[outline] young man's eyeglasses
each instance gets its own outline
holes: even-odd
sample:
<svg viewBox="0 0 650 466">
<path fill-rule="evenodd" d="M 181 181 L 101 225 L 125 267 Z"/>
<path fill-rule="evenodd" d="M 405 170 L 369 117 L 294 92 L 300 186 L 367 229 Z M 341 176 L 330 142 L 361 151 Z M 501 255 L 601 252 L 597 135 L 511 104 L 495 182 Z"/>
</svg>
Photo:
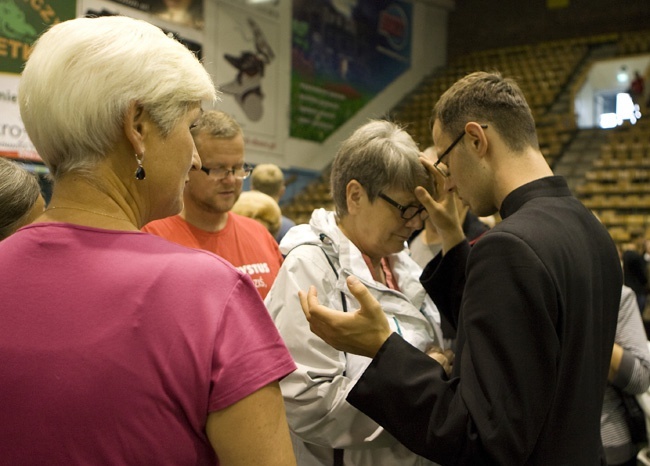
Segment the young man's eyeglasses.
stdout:
<svg viewBox="0 0 650 466">
<path fill-rule="evenodd" d="M 383 193 L 379 193 L 378 196 L 379 197 L 398 209 L 401 213 L 401 218 L 406 220 L 410 220 L 424 212 L 421 218 L 424 220 L 428 214 L 427 214 L 424 206 L 420 205 L 421 206 L 414 205 L 404 206 L 400 204 Z"/>
<path fill-rule="evenodd" d="M 436 170 L 444 177 L 446 178 L 450 176 L 450 173 L 447 165 L 442 162 L 444 157 L 448 156 L 451 151 L 460 141 L 466 133 L 464 129 L 463 131 L 450 145 L 438 158 L 438 159 L 433 165 Z M 480 128 L 486 129 L 488 128 L 488 124 L 482 124 Z"/>
<path fill-rule="evenodd" d="M 253 169 L 253 167 L 248 164 L 244 164 L 242 167 L 238 167 L 230 169 L 223 167 L 211 168 L 201 167 L 200 171 L 201 170 L 209 176 L 214 178 L 218 180 L 222 180 L 226 178 L 231 174 L 237 179 L 243 180 L 249 177 Z"/>
</svg>

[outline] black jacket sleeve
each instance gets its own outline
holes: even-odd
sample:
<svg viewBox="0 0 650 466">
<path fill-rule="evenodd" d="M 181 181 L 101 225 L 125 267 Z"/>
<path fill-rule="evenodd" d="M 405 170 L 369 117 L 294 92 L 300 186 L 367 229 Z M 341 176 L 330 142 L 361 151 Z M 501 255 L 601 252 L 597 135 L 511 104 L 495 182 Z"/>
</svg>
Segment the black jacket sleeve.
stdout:
<svg viewBox="0 0 650 466">
<path fill-rule="evenodd" d="M 420 280 L 423 286 L 440 311 L 457 330 L 458 327 L 458 316 L 466 280 L 466 265 L 471 246 L 467 241 L 463 241 L 443 255 L 439 254 L 430 261 L 423 271 Z"/>
<path fill-rule="evenodd" d="M 455 362 L 454 373 L 461 376 L 448 379 L 437 362 L 406 343 L 397 335 L 392 335 L 382 347 L 347 398 L 349 402 L 380 424 L 412 451 L 441 464 L 526 464 L 534 448 L 553 398 L 553 387 L 557 382 L 556 363 L 559 347 L 553 320 L 557 313 L 553 281 L 533 251 L 523 242 L 509 234 L 491 234 L 484 237 L 473 246 L 468 261 L 467 287 L 463 296 L 458 335 L 464 342 Z M 450 309 L 459 303 L 452 288 L 446 290 L 452 296 L 443 303 Z M 450 286 L 463 274 L 446 277 Z"/>
</svg>

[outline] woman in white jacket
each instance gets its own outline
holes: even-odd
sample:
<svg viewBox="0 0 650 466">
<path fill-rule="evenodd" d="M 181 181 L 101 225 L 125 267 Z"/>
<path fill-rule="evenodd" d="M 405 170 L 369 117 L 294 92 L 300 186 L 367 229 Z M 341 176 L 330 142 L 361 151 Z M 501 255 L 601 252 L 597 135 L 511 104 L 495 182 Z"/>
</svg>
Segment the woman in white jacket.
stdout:
<svg viewBox="0 0 650 466">
<path fill-rule="evenodd" d="M 352 274 L 364 283 L 381 304 L 394 330 L 422 351 L 442 346 L 438 312 L 419 282 L 420 268 L 405 251 L 405 242 L 415 230 L 421 228 L 426 212 L 415 198 L 414 190 L 418 185 L 432 190 L 432 181 L 419 160 L 419 150 L 410 135 L 389 121 L 371 121 L 358 129 L 342 145 L 332 165 L 331 186 L 336 212 L 319 209 L 313 212 L 310 224 L 293 227 L 282 240 L 280 248 L 286 259 L 266 300 L 267 306 L 299 369 L 281 381 L 295 452 L 299 466 L 341 465 L 394 466 L 427 465 L 434 464 L 409 451 L 373 421 L 345 401 L 347 394 L 370 362 L 369 358 L 338 352 L 311 332 L 301 309 L 298 292 L 317 282 L 320 304 L 336 309 L 354 310 L 359 306 L 344 282 Z"/>
</svg>

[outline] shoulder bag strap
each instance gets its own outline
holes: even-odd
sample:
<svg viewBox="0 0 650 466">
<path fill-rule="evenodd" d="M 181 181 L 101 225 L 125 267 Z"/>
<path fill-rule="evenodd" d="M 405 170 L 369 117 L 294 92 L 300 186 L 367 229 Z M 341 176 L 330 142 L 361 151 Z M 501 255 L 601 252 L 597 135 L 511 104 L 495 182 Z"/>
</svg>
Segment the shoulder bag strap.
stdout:
<svg viewBox="0 0 650 466">
<path fill-rule="evenodd" d="M 323 252 L 337 279 L 339 278 L 338 272 L 332 260 L 321 245 L 317 243 L 303 243 L 288 251 L 285 257 L 289 254 L 296 248 L 305 245 L 312 245 L 317 247 Z M 344 466 L 344 449 L 333 449 L 333 466 Z M 340 293 L 343 310 L 345 312 L 347 312 L 347 303 L 345 295 L 342 290 Z M 347 360 L 347 354 L 344 352 L 345 356 Z M 345 370 L 343 374 L 345 377 Z"/>
</svg>

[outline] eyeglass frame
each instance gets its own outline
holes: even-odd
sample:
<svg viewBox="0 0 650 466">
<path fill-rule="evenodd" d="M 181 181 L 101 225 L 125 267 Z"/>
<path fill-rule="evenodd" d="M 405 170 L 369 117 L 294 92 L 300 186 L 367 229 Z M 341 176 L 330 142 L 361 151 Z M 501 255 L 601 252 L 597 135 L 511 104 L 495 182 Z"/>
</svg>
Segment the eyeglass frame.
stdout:
<svg viewBox="0 0 650 466">
<path fill-rule="evenodd" d="M 248 178 L 251 174 L 253 170 L 252 166 L 246 163 L 244 163 L 242 167 L 238 168 L 233 168 L 229 169 L 223 168 L 207 168 L 203 166 L 199 169 L 209 176 L 212 176 L 211 173 L 214 170 L 221 170 L 225 173 L 223 176 L 216 178 L 219 182 L 220 181 L 227 178 L 231 173 L 237 180 L 243 180 Z M 238 176 L 234 173 L 239 170 L 244 170 L 244 176 Z"/>
<path fill-rule="evenodd" d="M 388 196 L 381 192 L 377 196 L 396 208 L 400 211 L 400 215 L 402 219 L 409 221 L 419 215 L 424 211 L 426 212 L 426 208 L 421 204 L 418 208 L 416 205 L 412 205 L 404 206 L 399 203 Z M 406 211 L 411 208 L 417 208 L 416 212 L 410 217 L 406 217 Z"/>
<path fill-rule="evenodd" d="M 445 151 L 439 156 L 437 161 L 432 165 L 443 177 L 447 178 L 451 175 L 448 171 L 446 172 L 441 168 L 438 165 L 443 161 L 444 157 L 448 156 L 451 151 L 461 140 L 466 133 L 465 128 L 462 133 L 455 139 Z M 485 124 L 481 124 L 480 127 L 483 129 L 487 129 L 489 125 Z"/>
</svg>

